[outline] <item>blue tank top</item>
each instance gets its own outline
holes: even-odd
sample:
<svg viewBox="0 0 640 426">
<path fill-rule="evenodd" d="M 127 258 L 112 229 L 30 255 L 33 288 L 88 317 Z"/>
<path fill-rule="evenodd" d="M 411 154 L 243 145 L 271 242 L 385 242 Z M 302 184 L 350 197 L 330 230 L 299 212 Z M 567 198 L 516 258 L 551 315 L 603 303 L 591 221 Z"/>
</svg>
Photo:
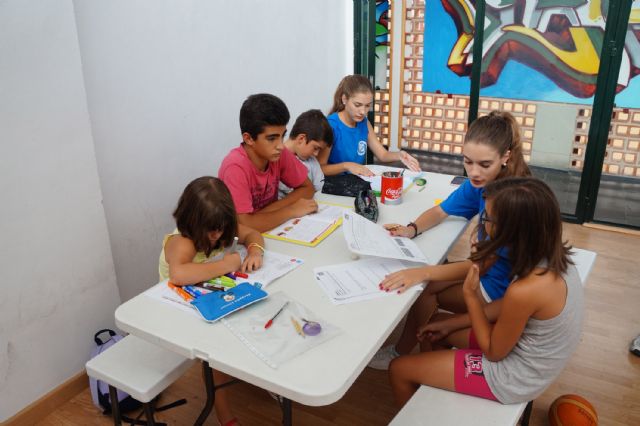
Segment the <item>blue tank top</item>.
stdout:
<svg viewBox="0 0 640 426">
<path fill-rule="evenodd" d="M 440 205 L 443 211 L 449 215 L 464 217 L 469 220 L 485 209 L 485 201 L 483 196 L 484 188 L 477 188 L 473 187 L 468 179 L 444 201 Z M 504 246 L 497 250 L 498 260 L 490 267 L 480 279 L 483 288 L 492 300 L 496 300 L 502 298 L 511 280 L 510 276 L 512 267 L 509 257 L 508 251 Z"/>
<path fill-rule="evenodd" d="M 368 121 L 366 118 L 356 124 L 355 128 L 349 127 L 341 121 L 337 113 L 332 113 L 327 118 L 329 123 L 333 131 L 334 141 L 328 161 L 329 164 L 335 164 L 345 162 L 352 162 L 360 164 L 365 164 L 368 136 Z"/>
</svg>

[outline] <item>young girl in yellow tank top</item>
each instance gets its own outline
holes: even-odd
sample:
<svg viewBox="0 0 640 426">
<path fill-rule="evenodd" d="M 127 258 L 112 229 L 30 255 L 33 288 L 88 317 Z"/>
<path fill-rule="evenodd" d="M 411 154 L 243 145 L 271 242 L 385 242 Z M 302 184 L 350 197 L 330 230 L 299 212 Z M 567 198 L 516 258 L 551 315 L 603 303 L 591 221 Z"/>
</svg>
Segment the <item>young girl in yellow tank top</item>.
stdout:
<svg viewBox="0 0 640 426">
<path fill-rule="evenodd" d="M 159 262 L 160 280 L 168 280 L 178 286 L 192 284 L 237 271 L 250 272 L 260 268 L 263 262 L 264 240 L 259 232 L 238 223 L 233 201 L 225 184 L 218 178 L 206 176 L 196 179 L 187 185 L 173 214 L 176 221 L 177 229 L 165 236 Z M 227 400 L 227 389 L 216 390 L 215 407 L 216 414 L 221 425 L 226 426 L 239 425 L 237 419 L 233 416 Z M 247 247 L 247 255 L 243 262 L 235 250 L 225 252 L 233 243 L 236 237 L 240 243 Z M 220 384 L 230 381 L 232 377 L 213 369 L 214 382 Z"/>
</svg>

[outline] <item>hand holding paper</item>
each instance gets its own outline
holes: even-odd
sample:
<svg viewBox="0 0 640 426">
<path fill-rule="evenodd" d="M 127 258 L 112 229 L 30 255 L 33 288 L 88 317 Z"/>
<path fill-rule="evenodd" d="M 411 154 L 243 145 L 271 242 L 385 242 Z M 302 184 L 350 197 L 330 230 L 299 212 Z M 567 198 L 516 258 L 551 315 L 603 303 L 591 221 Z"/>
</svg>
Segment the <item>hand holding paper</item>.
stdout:
<svg viewBox="0 0 640 426">
<path fill-rule="evenodd" d="M 343 218 L 343 231 L 347 245 L 352 252 L 363 255 L 367 255 L 390 258 L 422 263 L 435 263 L 427 259 L 415 243 L 410 239 L 403 237 L 391 236 L 387 230 L 383 227 L 375 224 L 364 218 L 350 211 L 345 211 Z"/>
</svg>

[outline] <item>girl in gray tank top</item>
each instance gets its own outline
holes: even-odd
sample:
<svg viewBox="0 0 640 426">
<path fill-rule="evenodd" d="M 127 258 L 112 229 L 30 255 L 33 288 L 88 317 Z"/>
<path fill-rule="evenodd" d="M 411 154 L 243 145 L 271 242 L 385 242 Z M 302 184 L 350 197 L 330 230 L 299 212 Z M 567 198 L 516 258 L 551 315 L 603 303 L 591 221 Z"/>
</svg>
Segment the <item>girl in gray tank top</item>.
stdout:
<svg viewBox="0 0 640 426">
<path fill-rule="evenodd" d="M 562 225 L 559 207 L 554 195 L 545 183 L 534 178 L 504 178 L 490 184 L 485 188 L 486 209 L 479 222 L 480 232 L 487 238 L 480 238 L 470 258 L 474 263 L 465 280 L 462 291 L 468 313 L 463 315 L 442 315 L 438 320 L 420 328 L 421 337 L 460 349 L 401 356 L 390 363 L 391 383 L 398 404 L 402 406 L 422 384 L 496 400 L 506 404 L 530 401 L 541 394 L 561 372 L 579 342 L 583 315 L 583 296 L 580 278 L 569 258 L 569 248 L 562 242 Z M 479 288 L 480 271 L 490 266 L 497 250 L 502 247 L 508 248 L 512 269 L 512 281 L 503 298 L 488 305 L 484 304 Z"/>
</svg>

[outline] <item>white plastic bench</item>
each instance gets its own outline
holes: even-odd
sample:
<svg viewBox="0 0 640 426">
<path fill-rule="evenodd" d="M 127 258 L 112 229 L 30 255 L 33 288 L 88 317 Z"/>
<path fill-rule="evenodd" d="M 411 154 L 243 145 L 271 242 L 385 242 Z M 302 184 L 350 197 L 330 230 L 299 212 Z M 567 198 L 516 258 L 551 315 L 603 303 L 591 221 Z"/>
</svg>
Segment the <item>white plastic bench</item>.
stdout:
<svg viewBox="0 0 640 426">
<path fill-rule="evenodd" d="M 506 405 L 493 401 L 422 385 L 391 422 L 389 426 L 416 426 L 432 424 L 437 424 L 441 426 L 455 426 L 469 424 L 476 426 L 515 426 L 522 417 L 521 426 L 527 426 L 533 402 Z M 574 248 L 572 258 L 578 271 L 581 280 L 584 287 L 595 261 L 596 253 L 586 250 Z"/>
<path fill-rule="evenodd" d="M 155 424 L 153 416 L 154 409 L 153 404 L 149 404 L 156 396 L 174 382 L 192 365 L 193 361 L 129 334 L 121 340 L 86 363 L 86 371 L 89 376 L 104 382 L 109 385 L 113 416 L 115 425 L 120 425 L 122 419 L 116 397 L 116 389 L 122 390 L 143 403 L 146 416 L 146 424 L 151 425 Z"/>
</svg>

